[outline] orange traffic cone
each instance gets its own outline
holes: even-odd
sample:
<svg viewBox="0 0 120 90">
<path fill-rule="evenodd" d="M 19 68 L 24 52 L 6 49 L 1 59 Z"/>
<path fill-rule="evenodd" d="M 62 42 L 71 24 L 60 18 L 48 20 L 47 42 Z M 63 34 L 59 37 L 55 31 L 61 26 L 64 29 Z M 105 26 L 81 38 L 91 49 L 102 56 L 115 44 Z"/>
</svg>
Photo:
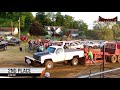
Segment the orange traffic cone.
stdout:
<svg viewBox="0 0 120 90">
<path fill-rule="evenodd" d="M 40 75 L 40 79 L 41 78 L 44 76 L 45 72 L 45 69 L 47 68 L 45 68 Z"/>
</svg>

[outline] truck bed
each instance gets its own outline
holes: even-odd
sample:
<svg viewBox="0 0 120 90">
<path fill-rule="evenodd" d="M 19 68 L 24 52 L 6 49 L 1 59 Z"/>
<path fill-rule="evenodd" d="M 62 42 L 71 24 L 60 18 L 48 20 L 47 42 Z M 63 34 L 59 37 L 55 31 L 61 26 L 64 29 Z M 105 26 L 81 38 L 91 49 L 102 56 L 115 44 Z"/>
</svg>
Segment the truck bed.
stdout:
<svg viewBox="0 0 120 90">
<path fill-rule="evenodd" d="M 66 49 L 63 51 L 68 52 L 80 51 L 80 49 Z"/>
<path fill-rule="evenodd" d="M 72 56 L 76 56 L 76 55 L 80 57 L 78 58 L 83 57 L 84 57 L 84 51 L 79 49 L 65 49 L 65 60 L 70 60 L 74 57 Z"/>
</svg>

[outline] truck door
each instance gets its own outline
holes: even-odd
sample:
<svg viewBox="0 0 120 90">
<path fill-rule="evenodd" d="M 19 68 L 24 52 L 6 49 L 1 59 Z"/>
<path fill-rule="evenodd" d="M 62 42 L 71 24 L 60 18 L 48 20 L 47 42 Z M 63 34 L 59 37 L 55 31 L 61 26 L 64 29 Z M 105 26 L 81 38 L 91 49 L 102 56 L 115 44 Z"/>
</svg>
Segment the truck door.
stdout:
<svg viewBox="0 0 120 90">
<path fill-rule="evenodd" d="M 65 58 L 64 51 L 62 48 L 58 48 L 55 53 L 56 54 L 55 57 L 54 57 L 56 62 L 59 61 L 64 61 L 64 56 Z"/>
</svg>

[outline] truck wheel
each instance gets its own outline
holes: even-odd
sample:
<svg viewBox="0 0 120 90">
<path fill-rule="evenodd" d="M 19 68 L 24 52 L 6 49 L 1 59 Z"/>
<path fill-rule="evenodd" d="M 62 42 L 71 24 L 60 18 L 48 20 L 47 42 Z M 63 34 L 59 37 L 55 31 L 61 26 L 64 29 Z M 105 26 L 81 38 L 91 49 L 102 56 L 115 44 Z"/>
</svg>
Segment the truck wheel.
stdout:
<svg viewBox="0 0 120 90">
<path fill-rule="evenodd" d="M 66 61 L 65 59 L 64 64 L 67 65 L 68 63 L 67 59 Z"/>
<path fill-rule="evenodd" d="M 78 64 L 78 58 L 73 58 L 71 61 L 71 65 L 74 66 Z"/>
<path fill-rule="evenodd" d="M 115 55 L 111 56 L 110 57 L 110 62 L 115 63 L 116 63 L 117 59 L 117 56 Z"/>
<path fill-rule="evenodd" d="M 120 55 L 118 55 L 118 61 L 120 64 Z"/>
<path fill-rule="evenodd" d="M 49 69 L 53 68 L 53 62 L 51 61 L 47 61 L 45 62 L 45 66 L 48 70 Z"/>
<path fill-rule="evenodd" d="M 4 47 L 4 50 L 7 50 L 7 47 Z"/>
<path fill-rule="evenodd" d="M 95 46 L 93 46 L 94 49 L 98 49 L 97 48 L 96 44 Z"/>
<path fill-rule="evenodd" d="M 89 49 L 92 49 L 94 47 L 90 46 L 89 45 Z"/>
</svg>

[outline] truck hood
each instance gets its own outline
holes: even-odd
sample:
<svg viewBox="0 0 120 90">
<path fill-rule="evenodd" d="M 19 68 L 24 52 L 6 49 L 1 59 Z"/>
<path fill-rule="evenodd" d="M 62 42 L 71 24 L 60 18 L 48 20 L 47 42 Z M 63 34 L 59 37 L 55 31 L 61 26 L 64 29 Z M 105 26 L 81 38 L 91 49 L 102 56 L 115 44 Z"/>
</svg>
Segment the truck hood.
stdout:
<svg viewBox="0 0 120 90">
<path fill-rule="evenodd" d="M 41 56 L 49 54 L 50 53 L 46 51 L 44 52 L 39 52 L 33 54 L 36 56 Z"/>
</svg>

